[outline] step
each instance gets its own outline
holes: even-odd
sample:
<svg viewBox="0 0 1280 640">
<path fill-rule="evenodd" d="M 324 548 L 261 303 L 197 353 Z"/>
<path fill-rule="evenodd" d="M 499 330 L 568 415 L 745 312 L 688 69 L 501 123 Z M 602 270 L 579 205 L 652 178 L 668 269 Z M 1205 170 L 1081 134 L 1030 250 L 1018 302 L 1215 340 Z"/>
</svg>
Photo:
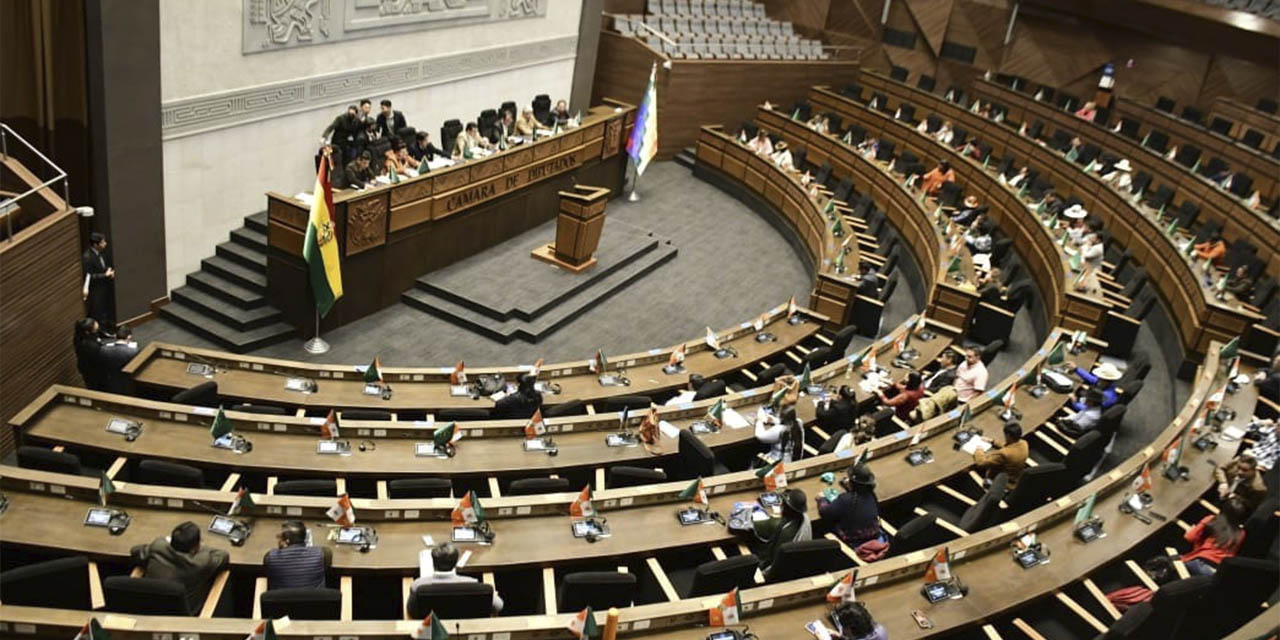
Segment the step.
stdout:
<svg viewBox="0 0 1280 640">
<path fill-rule="evenodd" d="M 266 211 L 262 211 L 244 218 L 245 226 L 251 229 L 266 234 L 268 227 L 268 215 Z"/>
<path fill-rule="evenodd" d="M 664 244 L 604 278 L 583 289 L 532 321 L 516 319 L 497 320 L 450 300 L 415 287 L 402 294 L 402 302 L 447 321 L 504 344 L 517 340 L 535 343 L 550 335 L 590 309 L 625 289 L 631 283 L 648 274 L 676 256 L 677 248 Z"/>
<path fill-rule="evenodd" d="M 268 325 L 280 321 L 281 312 L 273 306 L 265 305 L 250 309 L 242 309 L 223 299 L 191 286 L 184 286 L 173 290 L 170 295 L 171 304 L 179 303 L 212 317 L 220 322 L 240 331 L 245 331 Z"/>
<path fill-rule="evenodd" d="M 696 149 L 692 147 L 688 147 L 677 153 L 674 159 L 677 164 L 692 169 L 696 162 Z"/>
<path fill-rule="evenodd" d="M 261 293 L 265 293 L 267 285 L 267 279 L 266 274 L 219 256 L 214 256 L 201 260 L 202 270 L 209 271 L 242 287 Z"/>
<path fill-rule="evenodd" d="M 240 264 L 248 268 L 265 274 L 267 266 L 267 257 L 265 253 L 237 242 L 228 241 L 217 245 L 216 250 L 216 255 Z"/>
<path fill-rule="evenodd" d="M 278 322 L 245 331 L 240 331 L 221 323 L 193 308 L 180 304 L 172 303 L 159 308 L 161 316 L 205 338 L 218 343 L 221 347 L 237 353 L 245 353 L 289 339 L 296 335 L 294 328 L 286 323 Z"/>
<path fill-rule="evenodd" d="M 224 300 L 242 309 L 252 309 L 266 305 L 266 298 L 263 293 L 248 289 L 208 271 L 197 271 L 187 275 L 186 281 L 188 285 L 220 299 Z"/>
<path fill-rule="evenodd" d="M 596 283 L 608 277 L 658 248 L 660 240 L 656 238 L 647 243 L 639 250 L 607 266 L 598 266 L 579 276 L 575 284 L 558 295 L 549 297 L 536 306 L 521 308 L 517 306 L 495 309 L 481 302 L 469 298 L 465 291 L 457 291 L 432 282 L 432 273 L 422 277 L 415 282 L 415 287 L 435 296 L 446 299 L 453 303 L 498 321 L 519 320 L 530 322 Z"/>
<path fill-rule="evenodd" d="M 232 241 L 260 251 L 264 253 L 267 252 L 268 246 L 267 233 L 246 227 L 242 227 L 231 231 L 230 236 Z"/>
</svg>

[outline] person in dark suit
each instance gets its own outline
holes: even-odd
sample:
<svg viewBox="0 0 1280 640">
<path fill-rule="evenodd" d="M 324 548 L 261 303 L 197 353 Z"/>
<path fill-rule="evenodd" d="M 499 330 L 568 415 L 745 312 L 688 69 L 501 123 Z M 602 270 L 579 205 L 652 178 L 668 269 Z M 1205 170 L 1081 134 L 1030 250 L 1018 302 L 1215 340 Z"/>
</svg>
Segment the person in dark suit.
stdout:
<svg viewBox="0 0 1280 640">
<path fill-rule="evenodd" d="M 131 551 L 131 556 L 144 570 L 144 577 L 179 582 L 185 588 L 188 614 L 193 616 L 199 613 L 214 577 L 229 565 L 229 556 L 227 552 L 219 549 L 202 548 L 200 542 L 200 528 L 192 522 L 186 521 L 173 528 L 168 540 L 160 536 L 148 544 L 135 546 Z"/>
<path fill-rule="evenodd" d="M 536 390 L 536 376 L 529 374 L 525 374 L 520 377 L 516 391 L 503 397 L 497 401 L 491 415 L 494 419 L 503 418 L 529 418 L 542 406 L 542 394 Z"/>
<path fill-rule="evenodd" d="M 864 262 L 859 265 L 858 287 L 857 290 L 858 295 L 878 299 L 880 292 L 880 281 L 874 265 Z"/>
<path fill-rule="evenodd" d="M 104 235 L 94 231 L 90 236 L 90 246 L 82 255 L 82 270 L 87 279 L 81 295 L 87 304 L 87 315 L 95 319 L 99 324 L 101 329 L 110 332 L 114 327 L 115 322 L 114 303 L 114 287 L 115 271 L 111 263 L 110 255 L 105 254 L 108 244 Z"/>
<path fill-rule="evenodd" d="M 358 147 L 356 143 L 357 137 L 361 134 L 364 125 L 359 115 L 359 111 L 355 105 L 350 105 L 344 113 L 337 116 L 323 132 L 321 140 L 322 144 L 331 144 L 342 152 L 339 155 L 343 163 L 354 158 Z"/>
<path fill-rule="evenodd" d="M 851 428 L 856 417 L 857 411 L 854 392 L 848 385 L 842 385 L 833 397 L 827 396 L 815 406 L 816 424 L 825 431 L 830 434 L 840 430 L 846 430 Z"/>
<path fill-rule="evenodd" d="M 366 154 L 362 154 L 354 159 L 347 163 L 344 169 L 344 183 L 347 188 L 356 189 L 360 189 L 367 186 L 371 186 L 375 178 L 374 172 L 370 169 L 370 157 Z"/>
<path fill-rule="evenodd" d="M 410 146 L 409 151 L 410 155 L 420 162 L 424 161 L 429 162 L 439 158 L 449 158 L 450 155 L 434 145 L 430 140 L 430 134 L 424 131 L 420 131 L 416 133 L 414 145 Z"/>
<path fill-rule="evenodd" d="M 139 350 L 138 344 L 133 338 L 132 329 L 126 324 L 122 324 L 117 327 L 115 338 L 101 343 L 99 358 L 100 368 L 105 379 L 105 387 L 108 392 L 130 395 L 134 392 L 133 378 L 121 370 L 136 356 Z"/>
<path fill-rule="evenodd" d="M 931 393 L 936 393 L 941 389 L 954 383 L 957 368 L 964 359 L 963 355 L 957 351 L 951 350 L 946 350 L 937 358 L 938 369 L 924 380 L 925 388 Z"/>
<path fill-rule="evenodd" d="M 99 330 L 99 323 L 92 318 L 87 317 L 77 321 L 75 330 L 74 343 L 78 370 L 81 375 L 86 387 L 93 390 L 106 390 L 106 378 L 102 362 L 102 340 Z"/>
<path fill-rule="evenodd" d="M 385 99 L 380 102 L 380 113 L 377 117 L 376 124 L 381 133 L 382 137 L 389 139 L 396 136 L 399 131 L 407 126 L 405 117 L 403 116 L 402 112 L 392 109 L 392 101 Z"/>
<path fill-rule="evenodd" d="M 504 110 L 500 119 L 494 123 L 493 128 L 494 135 L 493 142 L 498 143 L 508 138 L 516 135 L 514 115 L 508 110 Z"/>
</svg>

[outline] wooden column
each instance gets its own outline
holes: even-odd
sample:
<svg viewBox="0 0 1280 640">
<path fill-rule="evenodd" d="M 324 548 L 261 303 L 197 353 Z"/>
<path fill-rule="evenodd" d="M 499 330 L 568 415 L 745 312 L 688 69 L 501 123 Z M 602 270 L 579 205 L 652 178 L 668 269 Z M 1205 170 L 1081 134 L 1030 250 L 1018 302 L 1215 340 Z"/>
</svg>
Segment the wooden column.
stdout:
<svg viewBox="0 0 1280 640">
<path fill-rule="evenodd" d="M 558 192 L 560 197 L 556 237 L 554 242 L 534 250 L 531 255 L 536 259 L 556 265 L 576 273 L 587 269 L 596 264 L 594 253 L 598 247 L 605 219 L 605 211 L 611 189 L 576 184 L 572 190 Z"/>
</svg>

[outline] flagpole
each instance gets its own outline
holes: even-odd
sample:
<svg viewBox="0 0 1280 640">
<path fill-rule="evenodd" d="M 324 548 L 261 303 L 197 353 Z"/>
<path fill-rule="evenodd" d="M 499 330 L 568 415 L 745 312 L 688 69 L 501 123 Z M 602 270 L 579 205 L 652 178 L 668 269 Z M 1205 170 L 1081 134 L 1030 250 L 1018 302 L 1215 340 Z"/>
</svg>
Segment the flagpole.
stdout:
<svg viewBox="0 0 1280 640">
<path fill-rule="evenodd" d="M 631 175 L 631 184 L 629 193 L 627 199 L 628 202 L 636 202 L 640 201 L 640 198 L 636 192 L 636 187 L 638 182 L 639 174 L 634 157 L 628 163 Z"/>
<path fill-rule="evenodd" d="M 327 353 L 330 349 L 330 345 L 324 340 L 320 336 L 321 331 L 320 326 L 320 316 L 318 306 L 315 310 L 315 332 L 314 337 L 304 343 L 304 350 L 309 353 L 317 355 Z"/>
</svg>

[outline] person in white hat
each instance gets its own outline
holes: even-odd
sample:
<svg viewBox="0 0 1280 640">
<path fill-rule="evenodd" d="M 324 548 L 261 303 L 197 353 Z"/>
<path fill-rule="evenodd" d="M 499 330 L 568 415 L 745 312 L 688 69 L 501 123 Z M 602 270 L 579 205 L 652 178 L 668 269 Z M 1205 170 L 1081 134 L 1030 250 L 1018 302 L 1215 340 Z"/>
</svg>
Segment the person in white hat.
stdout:
<svg viewBox="0 0 1280 640">
<path fill-rule="evenodd" d="M 952 219 L 956 224 L 968 225 L 972 223 L 978 215 L 986 211 L 986 207 L 979 206 L 979 200 L 975 195 L 971 194 L 966 196 L 963 202 L 963 206 L 955 210 L 952 214 Z"/>
<path fill-rule="evenodd" d="M 1086 370 L 1082 367 L 1076 367 L 1075 374 L 1085 383 L 1101 393 L 1101 408 L 1105 410 L 1118 402 L 1118 394 L 1114 383 L 1122 378 L 1122 372 L 1114 365 L 1109 362 L 1101 362 L 1091 371 Z M 1086 407 L 1083 397 L 1086 387 L 1083 386 L 1076 391 L 1076 396 L 1069 405 L 1076 411 L 1083 411 Z"/>
<path fill-rule="evenodd" d="M 1127 159 L 1122 159 L 1113 166 L 1112 171 L 1102 176 L 1102 180 L 1120 190 L 1128 190 L 1132 183 L 1132 167 Z"/>
<path fill-rule="evenodd" d="M 1079 205 L 1073 205 L 1064 212 L 1064 215 L 1067 219 L 1067 229 L 1068 239 L 1071 244 L 1077 245 L 1082 241 L 1083 237 L 1087 230 L 1085 219 L 1087 215 L 1087 211 Z"/>
</svg>

